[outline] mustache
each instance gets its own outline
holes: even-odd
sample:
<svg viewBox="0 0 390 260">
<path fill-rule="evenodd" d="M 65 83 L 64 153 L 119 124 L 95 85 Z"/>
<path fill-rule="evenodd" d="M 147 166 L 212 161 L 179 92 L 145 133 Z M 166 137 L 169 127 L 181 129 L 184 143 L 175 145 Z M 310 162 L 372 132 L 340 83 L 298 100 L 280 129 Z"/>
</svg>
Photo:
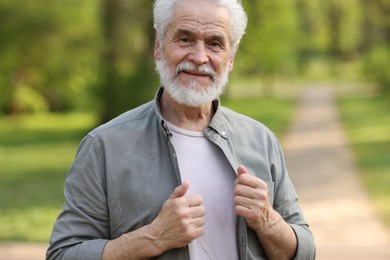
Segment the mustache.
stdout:
<svg viewBox="0 0 390 260">
<path fill-rule="evenodd" d="M 216 72 L 214 70 L 210 65 L 206 64 L 199 66 L 196 65 L 190 62 L 181 62 L 176 68 L 176 75 L 183 71 L 187 71 L 194 72 L 203 73 L 209 76 L 210 76 L 211 79 L 214 80 L 216 76 Z"/>
</svg>

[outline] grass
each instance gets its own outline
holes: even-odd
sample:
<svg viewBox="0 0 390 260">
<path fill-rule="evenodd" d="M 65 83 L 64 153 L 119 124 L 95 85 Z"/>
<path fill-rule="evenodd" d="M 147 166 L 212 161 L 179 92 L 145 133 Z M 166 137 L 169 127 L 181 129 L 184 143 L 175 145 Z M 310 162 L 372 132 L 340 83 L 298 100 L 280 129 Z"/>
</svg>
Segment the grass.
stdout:
<svg viewBox="0 0 390 260">
<path fill-rule="evenodd" d="M 66 172 L 74 156 L 79 142 L 94 123 L 93 115 L 83 114 L 71 114 L 67 115 L 51 114 L 46 115 L 24 116 L 13 118 L 0 118 L 0 210 L 0 241 L 48 241 L 52 226 L 58 214 L 63 202 L 63 186 Z"/>
<path fill-rule="evenodd" d="M 0 117 L 0 236 L 0 241 L 48 242 L 53 224 L 61 209 L 63 202 L 63 186 L 67 171 L 74 157 L 78 145 L 82 138 L 95 124 L 94 116 L 90 114 L 52 114 L 23 116 L 16 118 Z M 262 121 L 279 135 L 286 129 L 292 111 L 293 101 L 272 99 L 266 100 L 254 100 L 224 100 L 222 104 Z"/>
<path fill-rule="evenodd" d="M 374 96 L 372 97 L 348 98 L 340 100 L 341 117 L 358 164 L 362 174 L 362 178 L 369 193 L 377 207 L 379 213 L 390 230 L 390 101 L 389 97 L 383 96 Z"/>
<path fill-rule="evenodd" d="M 222 100 L 222 105 L 255 119 L 261 122 L 271 129 L 279 138 L 286 130 L 291 119 L 293 115 L 295 105 L 293 99 L 281 98 L 264 98 L 250 99 L 236 99 Z"/>
</svg>

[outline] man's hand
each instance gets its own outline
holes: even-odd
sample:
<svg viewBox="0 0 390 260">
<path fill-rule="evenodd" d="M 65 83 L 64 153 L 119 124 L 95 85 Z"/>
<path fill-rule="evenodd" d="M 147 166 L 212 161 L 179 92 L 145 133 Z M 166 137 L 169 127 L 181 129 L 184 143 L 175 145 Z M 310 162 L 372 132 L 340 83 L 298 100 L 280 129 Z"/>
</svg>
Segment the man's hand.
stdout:
<svg viewBox="0 0 390 260">
<path fill-rule="evenodd" d="M 265 250 L 268 259 L 275 259 L 279 260 L 286 259 L 292 259 L 296 252 L 297 242 L 295 235 L 292 229 L 272 207 L 269 201 L 268 190 L 267 184 L 262 180 L 248 173 L 247 169 L 243 166 L 239 166 L 237 170 L 238 177 L 235 182 L 234 199 L 236 215 L 244 217 L 249 227 L 255 231 L 260 242 Z"/>
<path fill-rule="evenodd" d="M 235 210 L 237 215 L 242 217 L 246 219 L 248 226 L 255 230 L 259 230 L 265 226 L 263 225 L 272 224 L 275 218 L 273 209 L 269 201 L 268 191 L 267 184 L 262 180 L 256 177 L 257 176 L 250 175 L 245 167 L 241 165 L 238 167 L 237 172 L 238 176 L 235 182 L 234 196 Z"/>
<path fill-rule="evenodd" d="M 163 251 L 173 248 L 179 248 L 185 246 L 204 233 L 204 227 L 205 219 L 204 221 L 205 209 L 202 204 L 202 198 L 198 195 L 186 195 L 189 188 L 189 183 L 185 182 L 182 185 L 177 187 L 166 202 L 164 203 L 162 208 L 156 219 L 148 226 L 149 234 L 153 236 L 157 246 L 159 248 Z"/>
<path fill-rule="evenodd" d="M 140 229 L 124 234 L 118 238 L 107 242 L 104 248 L 102 260 L 120 260 L 147 259 L 161 254 L 170 249 L 183 247 L 187 245 L 193 240 L 200 236 L 204 233 L 204 222 L 205 209 L 202 205 L 202 198 L 197 195 L 186 195 L 190 185 L 186 182 L 177 187 L 165 203 L 155 220 L 150 224 L 140 228 Z"/>
</svg>

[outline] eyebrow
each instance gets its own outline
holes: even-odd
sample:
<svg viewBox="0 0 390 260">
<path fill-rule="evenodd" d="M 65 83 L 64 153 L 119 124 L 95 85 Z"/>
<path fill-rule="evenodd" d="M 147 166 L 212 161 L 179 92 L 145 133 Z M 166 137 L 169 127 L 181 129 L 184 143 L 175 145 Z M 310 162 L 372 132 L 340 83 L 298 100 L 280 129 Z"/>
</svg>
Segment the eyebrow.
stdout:
<svg viewBox="0 0 390 260">
<path fill-rule="evenodd" d="M 190 37 L 194 37 L 197 35 L 194 32 L 186 29 L 179 28 L 174 34 L 174 38 L 176 38 L 182 35 L 186 35 Z M 220 42 L 222 43 L 226 43 L 227 41 L 225 36 L 220 34 L 215 34 L 210 37 L 211 40 L 215 40 Z"/>
<path fill-rule="evenodd" d="M 174 37 L 175 38 L 176 38 L 181 35 L 187 35 L 193 37 L 195 37 L 196 34 L 193 32 L 189 30 L 185 29 L 183 29 L 179 28 L 176 32 L 175 30 Z"/>
<path fill-rule="evenodd" d="M 215 40 L 221 43 L 226 44 L 227 41 L 225 36 L 223 35 L 212 35 L 211 40 Z"/>
</svg>

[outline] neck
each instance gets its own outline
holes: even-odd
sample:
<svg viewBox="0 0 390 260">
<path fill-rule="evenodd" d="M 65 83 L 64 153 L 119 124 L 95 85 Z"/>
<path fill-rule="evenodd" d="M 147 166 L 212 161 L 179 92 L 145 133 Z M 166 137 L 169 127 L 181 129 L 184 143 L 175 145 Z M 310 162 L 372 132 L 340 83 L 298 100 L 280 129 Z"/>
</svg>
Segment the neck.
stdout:
<svg viewBox="0 0 390 260">
<path fill-rule="evenodd" d="M 207 104 L 199 107 L 193 107 L 180 104 L 173 99 L 165 90 L 161 96 L 160 103 L 161 111 L 164 118 L 168 121 L 179 127 L 187 130 L 196 131 L 200 132 L 204 130 L 209 124 L 214 114 L 212 103 Z"/>
</svg>

